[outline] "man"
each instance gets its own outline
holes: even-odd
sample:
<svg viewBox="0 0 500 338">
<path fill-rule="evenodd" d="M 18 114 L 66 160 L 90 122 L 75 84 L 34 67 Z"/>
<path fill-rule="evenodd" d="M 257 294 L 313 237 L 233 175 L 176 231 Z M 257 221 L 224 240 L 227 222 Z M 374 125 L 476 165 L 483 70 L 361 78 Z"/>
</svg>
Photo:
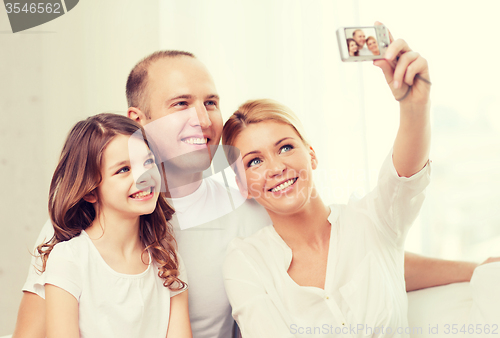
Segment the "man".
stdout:
<svg viewBox="0 0 500 338">
<path fill-rule="evenodd" d="M 128 116 L 144 126 L 147 133 L 152 135 L 160 150 L 160 156 L 166 164 L 163 169 L 166 179 L 166 192 L 177 214 L 172 221 L 180 253 L 184 261 L 188 275 L 190 318 L 194 337 L 232 337 L 234 322 L 231 316 L 231 310 L 224 288 L 222 276 L 222 265 L 228 243 L 235 237 L 246 237 L 270 223 L 267 213 L 252 200 L 243 200 L 226 185 L 202 173 L 214 156 L 214 149 L 219 142 L 222 128 L 222 119 L 219 107 L 219 98 L 212 78 L 203 64 L 190 53 L 175 51 L 161 51 L 152 54 L 137 64 L 131 72 L 127 81 Z M 444 261 L 424 258 L 413 254 L 407 254 L 406 261 L 407 290 L 469 280 L 477 264 Z M 36 294 L 33 285 L 38 277 L 30 266 L 30 274 L 23 289 L 24 293 L 21 303 L 14 337 L 44 337 L 44 300 Z M 37 240 L 37 244 L 51 236 L 51 225 L 48 221 Z M 192 158 L 192 151 L 198 155 Z"/>
<path fill-rule="evenodd" d="M 353 38 L 356 42 L 358 46 L 358 54 L 359 56 L 374 55 L 368 49 L 365 45 L 366 39 L 365 33 L 360 29 L 358 29 L 353 32 Z"/>
</svg>

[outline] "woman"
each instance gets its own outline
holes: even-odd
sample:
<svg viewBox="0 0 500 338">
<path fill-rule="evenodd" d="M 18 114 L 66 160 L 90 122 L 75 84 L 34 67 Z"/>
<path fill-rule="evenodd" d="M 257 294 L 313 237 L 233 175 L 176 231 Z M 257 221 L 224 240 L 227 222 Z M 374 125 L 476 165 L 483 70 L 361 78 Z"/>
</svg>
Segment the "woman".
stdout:
<svg viewBox="0 0 500 338">
<path fill-rule="evenodd" d="M 352 56 L 358 56 L 359 54 L 358 46 L 355 40 L 351 38 L 349 38 L 345 41 L 347 41 L 349 55 Z"/>
<path fill-rule="evenodd" d="M 392 151 L 382 167 L 377 188 L 360 200 L 344 205 L 326 206 L 318 195 L 311 176 L 318 163 L 315 152 L 304 136 L 300 124 L 288 108 L 269 100 L 249 101 L 230 117 L 223 130 L 223 144 L 237 147 L 241 152 L 241 162 L 237 171 L 238 185 L 252 198 L 265 207 L 273 223 L 247 239 L 233 241 L 229 248 L 224 268 L 225 285 L 235 318 L 244 338 L 316 336 L 383 337 L 408 337 L 404 330 L 408 326 L 403 257 L 405 237 L 423 202 L 423 192 L 429 181 L 430 168 L 427 164 L 430 143 L 429 102 L 430 83 L 427 62 L 417 53 L 413 52 L 403 40 L 395 40 L 388 48 L 385 60 L 379 60 L 374 63 L 382 69 L 395 98 L 400 102 L 400 126 Z M 237 156 L 228 150 L 228 157 Z"/>
<path fill-rule="evenodd" d="M 371 51 L 373 55 L 379 55 L 380 53 L 378 46 L 377 40 L 372 36 L 371 36 L 366 39 L 367 48 Z"/>
</svg>

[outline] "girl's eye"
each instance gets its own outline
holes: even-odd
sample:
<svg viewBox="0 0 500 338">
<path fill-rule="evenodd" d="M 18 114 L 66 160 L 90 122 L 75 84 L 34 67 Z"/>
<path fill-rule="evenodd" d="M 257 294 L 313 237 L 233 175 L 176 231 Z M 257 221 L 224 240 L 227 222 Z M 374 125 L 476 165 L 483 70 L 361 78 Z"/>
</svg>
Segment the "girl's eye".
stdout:
<svg viewBox="0 0 500 338">
<path fill-rule="evenodd" d="M 124 167 L 120 169 L 116 172 L 116 174 L 125 173 L 130 171 L 130 168 L 128 167 Z"/>
<path fill-rule="evenodd" d="M 293 148 L 293 146 L 291 145 L 284 145 L 284 146 L 280 148 L 280 153 L 288 152 L 292 150 Z"/>
<path fill-rule="evenodd" d="M 155 162 L 153 158 L 149 158 L 151 159 L 147 159 L 144 163 L 144 167 L 145 166 L 151 165 L 156 163 Z"/>
<path fill-rule="evenodd" d="M 252 167 L 257 165 L 261 163 L 262 162 L 261 159 L 257 158 L 255 158 L 248 162 L 247 167 Z"/>
</svg>

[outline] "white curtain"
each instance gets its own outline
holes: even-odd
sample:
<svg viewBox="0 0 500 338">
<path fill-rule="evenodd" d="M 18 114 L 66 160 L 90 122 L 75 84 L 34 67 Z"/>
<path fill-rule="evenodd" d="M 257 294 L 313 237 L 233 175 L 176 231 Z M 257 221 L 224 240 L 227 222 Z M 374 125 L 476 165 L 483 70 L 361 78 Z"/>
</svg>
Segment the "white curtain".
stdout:
<svg viewBox="0 0 500 338">
<path fill-rule="evenodd" d="M 383 21 L 396 38 L 404 38 L 413 50 L 420 52 L 429 62 L 432 80 L 433 148 L 433 180 L 421 216 L 409 234 L 406 247 L 410 250 L 442 258 L 477 260 L 496 253 L 500 231 L 500 215 L 496 206 L 500 201 L 500 180 L 496 174 L 500 168 L 500 105 L 497 80 L 500 73 L 494 58 L 500 51 L 495 24 L 500 4 L 493 0 L 464 5 L 451 1 L 425 1 L 415 2 L 390 0 L 326 1 L 277 0 L 271 1 L 186 1 L 162 0 L 160 4 L 160 48 L 189 50 L 205 62 L 212 73 L 222 99 L 223 114 L 226 119 L 244 100 L 266 97 L 276 99 L 291 107 L 302 120 L 320 160 L 320 166 L 316 173 L 316 182 L 325 201 L 345 203 L 351 194 L 361 195 L 375 186 L 379 166 L 391 147 L 397 130 L 399 116 L 398 105 L 391 96 L 381 72 L 369 62 L 361 64 L 344 64 L 339 59 L 335 30 L 341 26 L 372 25 L 375 20 Z"/>
</svg>

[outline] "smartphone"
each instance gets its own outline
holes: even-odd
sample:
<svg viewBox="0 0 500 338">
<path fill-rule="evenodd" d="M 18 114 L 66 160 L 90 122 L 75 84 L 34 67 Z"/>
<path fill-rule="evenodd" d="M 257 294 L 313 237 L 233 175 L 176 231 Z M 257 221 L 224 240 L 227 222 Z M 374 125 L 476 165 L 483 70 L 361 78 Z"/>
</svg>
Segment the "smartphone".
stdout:
<svg viewBox="0 0 500 338">
<path fill-rule="evenodd" d="M 337 37 L 341 59 L 345 62 L 370 61 L 372 60 L 383 59 L 390 42 L 389 34 L 385 26 L 381 25 L 376 26 L 356 27 L 340 27 L 337 31 Z"/>
</svg>

